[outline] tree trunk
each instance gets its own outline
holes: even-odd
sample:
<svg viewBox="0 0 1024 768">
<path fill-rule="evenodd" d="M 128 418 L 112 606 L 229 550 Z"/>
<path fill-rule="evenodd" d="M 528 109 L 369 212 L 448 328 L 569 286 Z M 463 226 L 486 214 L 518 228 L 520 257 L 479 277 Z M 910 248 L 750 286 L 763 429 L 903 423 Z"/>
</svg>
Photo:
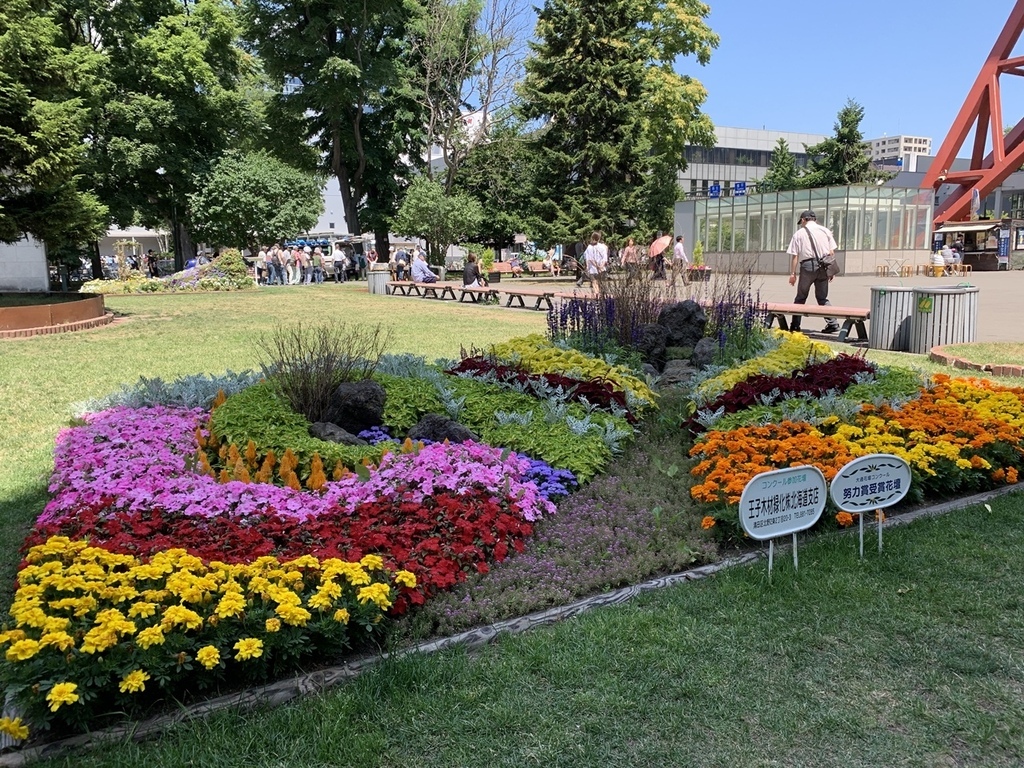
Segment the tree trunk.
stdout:
<svg viewBox="0 0 1024 768">
<path fill-rule="evenodd" d="M 102 260 L 98 241 L 92 241 L 90 244 L 90 250 L 92 274 L 93 279 L 103 279 L 103 271 Z"/>
<path fill-rule="evenodd" d="M 390 253 L 390 247 L 389 232 L 387 228 L 383 228 L 375 231 L 375 245 L 378 255 L 378 261 L 382 261 L 386 262 Z"/>
</svg>

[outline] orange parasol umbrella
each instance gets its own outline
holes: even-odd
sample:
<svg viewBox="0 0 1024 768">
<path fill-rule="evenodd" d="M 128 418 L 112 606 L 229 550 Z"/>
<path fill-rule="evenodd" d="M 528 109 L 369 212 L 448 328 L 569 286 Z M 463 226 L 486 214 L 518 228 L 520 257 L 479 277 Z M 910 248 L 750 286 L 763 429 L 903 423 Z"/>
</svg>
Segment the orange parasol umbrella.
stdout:
<svg viewBox="0 0 1024 768">
<path fill-rule="evenodd" d="M 671 235 L 665 235 L 654 240 L 648 248 L 648 255 L 653 256 L 658 255 L 666 249 L 672 241 Z"/>
</svg>

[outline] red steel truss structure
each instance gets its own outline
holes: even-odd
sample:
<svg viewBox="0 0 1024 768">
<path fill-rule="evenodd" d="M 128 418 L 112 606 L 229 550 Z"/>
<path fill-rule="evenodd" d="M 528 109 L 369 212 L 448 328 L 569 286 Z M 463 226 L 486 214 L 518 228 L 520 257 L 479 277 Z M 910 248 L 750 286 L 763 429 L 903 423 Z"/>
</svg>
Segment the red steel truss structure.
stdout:
<svg viewBox="0 0 1024 768">
<path fill-rule="evenodd" d="M 933 224 L 966 219 L 969 213 L 972 193 L 976 189 L 982 200 L 1003 183 L 1009 175 L 1024 165 L 1024 117 L 1009 132 L 1003 136 L 1003 117 L 999 78 L 1002 74 L 1024 76 L 1024 57 L 1010 57 L 1024 29 L 1024 0 L 1018 0 L 943 143 L 922 182 L 922 187 L 936 189 L 943 184 L 957 184 L 956 189 L 935 211 Z M 976 126 L 969 171 L 950 171 L 959 151 L 963 148 L 971 129 Z M 989 154 L 984 154 L 988 139 L 992 148 Z"/>
</svg>

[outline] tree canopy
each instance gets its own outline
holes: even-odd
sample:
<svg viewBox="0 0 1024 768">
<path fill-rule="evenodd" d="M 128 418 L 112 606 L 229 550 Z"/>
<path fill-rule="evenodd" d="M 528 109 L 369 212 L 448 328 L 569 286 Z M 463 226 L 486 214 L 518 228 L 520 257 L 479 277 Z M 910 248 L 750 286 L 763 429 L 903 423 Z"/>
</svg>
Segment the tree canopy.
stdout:
<svg viewBox="0 0 1024 768">
<path fill-rule="evenodd" d="M 864 107 L 849 98 L 843 108 L 839 111 L 835 125 L 835 134 L 816 145 L 805 147 L 810 159 L 809 169 L 801 178 L 801 186 L 809 188 L 863 184 L 874 182 L 879 174 L 872 168 L 870 159 L 864 150 L 860 124 L 864 116 Z"/>
<path fill-rule="evenodd" d="M 790 150 L 788 143 L 784 138 L 779 137 L 771 155 L 769 167 L 762 179 L 757 184 L 758 193 L 767 193 L 793 190 L 800 187 L 795 157 Z"/>
<path fill-rule="evenodd" d="M 253 153 L 229 152 L 214 164 L 209 174 L 196 181 L 196 191 L 190 195 L 189 202 L 196 235 L 206 243 L 248 248 L 252 254 L 261 246 L 292 237 L 313 227 L 323 209 L 320 178 L 287 165 L 264 150 Z"/>
<path fill-rule="evenodd" d="M 447 193 L 440 182 L 422 176 L 416 178 L 410 186 L 399 211 L 393 222 L 393 230 L 398 233 L 425 239 L 429 245 L 429 262 L 438 265 L 444 264 L 445 256 L 450 245 L 467 240 L 479 227 L 483 216 L 483 211 L 478 201 L 463 193 Z"/>
<path fill-rule="evenodd" d="M 28 233 L 55 249 L 88 242 L 106 229 L 106 209 L 93 193 L 79 186 L 86 151 L 82 139 L 90 118 L 90 99 L 102 61 L 101 56 L 84 44 L 65 45 L 54 17 L 45 11 L 45 4 L 31 0 L 6 0 L 0 10 L 0 242 L 15 242 Z"/>
<path fill-rule="evenodd" d="M 710 121 L 698 111 L 707 94 L 697 80 L 675 73 L 673 66 L 680 55 L 692 55 L 704 64 L 719 41 L 704 22 L 710 7 L 695 0 L 547 0 L 538 16 L 536 38 L 520 90 L 525 117 L 542 122 L 535 139 L 539 163 L 537 191 L 538 214 L 545 224 L 545 239 L 564 242 L 596 227 L 612 234 L 633 227 L 650 230 L 664 223 L 677 195 L 676 174 L 687 143 L 713 143 Z"/>
</svg>

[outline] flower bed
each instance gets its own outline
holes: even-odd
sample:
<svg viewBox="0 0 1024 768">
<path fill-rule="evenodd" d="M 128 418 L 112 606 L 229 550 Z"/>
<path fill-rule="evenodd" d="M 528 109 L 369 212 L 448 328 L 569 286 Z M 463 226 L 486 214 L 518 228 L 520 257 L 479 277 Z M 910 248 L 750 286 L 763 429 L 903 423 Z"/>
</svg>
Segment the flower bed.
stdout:
<svg viewBox="0 0 1024 768">
<path fill-rule="evenodd" d="M 372 432 L 373 441 L 325 472 L 316 444 L 282 451 L 273 478 L 259 468 L 274 451 L 249 440 L 243 450 L 210 432 L 211 416 L 207 408 L 160 405 L 118 406 L 84 416 L 58 436 L 50 500 L 28 539 L 15 602 L 0 641 L 6 660 L 2 674 L 31 724 L 59 732 L 96 726 L 99 712 L 142 713 L 159 700 L 277 677 L 310 658 L 327 659 L 367 641 L 385 616 L 395 616 L 523 549 L 536 521 L 555 512 L 551 499 L 563 496 L 577 483 L 573 473 L 511 450 L 480 443 L 400 444 L 380 428 Z M 465 421 L 492 437 L 515 424 L 511 416 L 543 419 L 532 437 L 577 426 L 577 450 L 594 440 L 604 448 L 588 472 L 603 466 L 627 419 L 594 410 L 597 404 L 567 402 L 562 391 L 545 400 L 480 380 L 445 377 L 439 370 L 424 373 L 428 378 L 390 377 L 390 384 L 428 381 L 431 403 L 458 399 Z M 227 415 L 231 402 L 267 388 L 232 375 L 236 395 L 216 398 Z M 210 389 L 210 385 L 154 388 L 146 381 L 146 403 L 165 395 L 180 403 L 185 390 Z M 0 730 L 24 739 L 24 723 L 0 719 Z M 281 434 L 310 440 L 301 419 Z M 581 380 L 584 391 L 609 392 L 603 385 Z M 139 402 L 138 393 L 122 390 L 121 400 Z M 607 406 L 621 411 L 621 400 L 609 394 Z M 420 418 L 416 408 L 402 418 Z"/>
</svg>

